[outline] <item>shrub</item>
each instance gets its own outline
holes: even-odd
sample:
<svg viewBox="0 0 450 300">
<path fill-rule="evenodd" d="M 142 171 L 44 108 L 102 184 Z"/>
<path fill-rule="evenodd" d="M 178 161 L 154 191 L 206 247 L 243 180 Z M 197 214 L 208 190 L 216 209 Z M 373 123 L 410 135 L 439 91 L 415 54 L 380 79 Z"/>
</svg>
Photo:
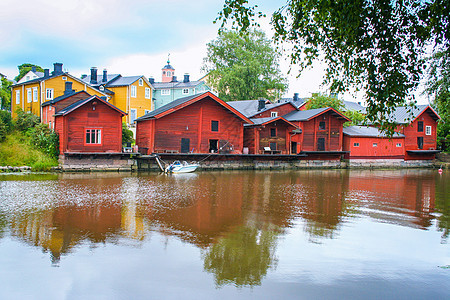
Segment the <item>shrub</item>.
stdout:
<svg viewBox="0 0 450 300">
<path fill-rule="evenodd" d="M 5 140 L 7 132 L 6 126 L 1 118 L 0 119 L 0 142 L 3 142 Z"/>
<path fill-rule="evenodd" d="M 5 126 L 6 132 L 9 133 L 12 129 L 12 122 L 11 113 L 7 111 L 3 110 L 0 110 L 0 121 L 1 123 L 2 121 Z"/>
<path fill-rule="evenodd" d="M 122 126 L 122 142 L 123 144 L 128 143 L 132 143 L 134 142 L 133 135 L 133 131 L 132 131 L 127 127 L 126 123 L 123 123 Z"/>
<path fill-rule="evenodd" d="M 40 121 L 39 117 L 31 113 L 27 113 L 20 109 L 16 110 L 17 116 L 15 120 L 15 125 L 17 129 L 23 132 L 25 132 L 29 129 L 35 127 L 38 123 L 39 125 Z"/>
<path fill-rule="evenodd" d="M 27 135 L 30 137 L 30 141 L 35 148 L 40 150 L 46 154 L 53 158 L 57 158 L 59 154 L 59 137 L 57 133 L 50 129 L 49 129 L 48 125 L 42 123 L 32 128 L 27 131 Z"/>
</svg>

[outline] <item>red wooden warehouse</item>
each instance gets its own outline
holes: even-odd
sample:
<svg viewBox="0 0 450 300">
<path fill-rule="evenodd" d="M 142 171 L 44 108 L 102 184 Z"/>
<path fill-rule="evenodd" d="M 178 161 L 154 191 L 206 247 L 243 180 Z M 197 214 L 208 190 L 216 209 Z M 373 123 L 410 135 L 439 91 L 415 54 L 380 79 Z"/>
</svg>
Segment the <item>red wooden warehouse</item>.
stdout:
<svg viewBox="0 0 450 300">
<path fill-rule="evenodd" d="M 209 153 L 213 152 L 230 153 L 242 153 L 243 145 L 243 125 L 251 122 L 247 117 L 210 92 L 204 93 L 182 98 L 173 101 L 141 117 L 136 120 L 136 143 L 142 153 L 145 147 L 147 152 L 166 153 Z"/>
<path fill-rule="evenodd" d="M 60 154 L 69 153 L 118 153 L 122 152 L 122 117 L 126 114 L 116 107 L 104 100 L 96 96 L 91 96 L 74 103 L 57 111 L 55 115 L 55 131 L 58 132 L 60 141 Z"/>
</svg>

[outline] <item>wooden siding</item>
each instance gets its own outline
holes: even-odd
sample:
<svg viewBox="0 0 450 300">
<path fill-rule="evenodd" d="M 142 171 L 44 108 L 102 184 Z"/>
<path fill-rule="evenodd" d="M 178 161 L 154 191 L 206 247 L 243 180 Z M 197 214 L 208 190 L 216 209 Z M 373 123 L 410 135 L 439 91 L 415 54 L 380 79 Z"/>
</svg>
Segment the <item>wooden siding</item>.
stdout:
<svg viewBox="0 0 450 300">
<path fill-rule="evenodd" d="M 93 106 L 91 102 L 64 116 L 58 116 L 56 119 L 56 129 L 60 136 L 60 147 L 61 153 L 68 152 L 121 152 L 122 146 L 122 132 L 121 113 L 102 103 L 98 103 L 93 111 Z M 101 145 L 85 145 L 85 129 L 89 128 L 98 129 L 102 129 L 102 136 Z"/>
<path fill-rule="evenodd" d="M 350 158 L 370 159 L 371 158 L 404 158 L 405 148 L 404 142 L 404 138 L 396 138 L 388 139 L 390 138 L 372 137 L 351 137 L 344 134 L 344 145 L 343 147 L 344 151 L 350 151 Z M 359 146 L 354 146 L 356 142 Z M 397 144 L 401 145 L 398 148 Z"/>
<path fill-rule="evenodd" d="M 265 147 L 270 147 L 270 143 L 276 143 L 276 150 L 281 151 L 281 154 L 289 154 L 290 150 L 288 144 L 290 144 L 289 131 L 295 129 L 290 125 L 289 125 L 284 122 L 280 121 L 276 121 L 269 124 L 259 129 L 259 145 L 258 150 L 255 154 L 263 153 Z M 276 130 L 276 136 L 274 137 L 271 136 L 271 132 L 272 128 Z"/>
<path fill-rule="evenodd" d="M 221 146 L 226 144 L 226 148 L 235 153 L 242 153 L 243 145 L 243 121 L 231 112 L 208 97 L 185 107 L 159 119 L 154 120 L 153 127 L 149 121 L 142 121 L 138 122 L 137 139 L 138 146 L 149 148 L 149 152 L 159 152 L 166 151 L 181 152 L 181 138 L 190 139 L 189 151 L 196 153 L 209 153 L 209 140 L 218 140 Z M 219 121 L 219 128 L 218 132 L 211 131 L 211 121 Z"/>
<path fill-rule="evenodd" d="M 42 108 L 42 123 L 49 124 L 50 122 L 54 123 L 55 119 L 54 114 L 61 110 L 62 109 L 78 101 L 91 97 L 92 96 L 88 93 L 82 90 L 82 92 L 72 96 L 66 98 L 52 105 L 47 105 Z"/>
</svg>

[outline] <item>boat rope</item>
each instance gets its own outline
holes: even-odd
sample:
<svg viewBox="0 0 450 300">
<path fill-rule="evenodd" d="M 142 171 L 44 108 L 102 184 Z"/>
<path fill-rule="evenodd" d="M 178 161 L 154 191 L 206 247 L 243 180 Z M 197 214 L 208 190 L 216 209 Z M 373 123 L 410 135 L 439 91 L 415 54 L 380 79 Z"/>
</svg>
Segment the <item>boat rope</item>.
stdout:
<svg viewBox="0 0 450 300">
<path fill-rule="evenodd" d="M 202 159 L 202 160 L 199 161 L 199 163 L 205 160 L 214 154 L 212 153 L 210 154 Z M 224 145 L 219 148 L 218 151 L 222 150 L 228 143 L 229 145 L 229 141 L 227 141 Z"/>
</svg>

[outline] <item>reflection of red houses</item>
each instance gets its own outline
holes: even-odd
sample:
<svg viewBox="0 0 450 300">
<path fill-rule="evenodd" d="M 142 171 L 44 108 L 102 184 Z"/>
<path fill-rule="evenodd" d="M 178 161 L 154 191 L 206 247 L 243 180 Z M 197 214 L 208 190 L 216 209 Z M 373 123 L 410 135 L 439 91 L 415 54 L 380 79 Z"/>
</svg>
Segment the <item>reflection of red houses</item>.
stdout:
<svg viewBox="0 0 450 300">
<path fill-rule="evenodd" d="M 147 148 L 149 152 L 196 153 L 202 153 L 217 152 L 221 150 L 225 152 L 242 153 L 243 145 L 243 124 L 248 123 L 252 121 L 210 92 L 201 94 L 182 98 L 173 101 L 137 119 L 136 140 L 136 144 L 141 148 Z"/>
<path fill-rule="evenodd" d="M 67 152 L 92 153 L 118 153 L 122 152 L 122 117 L 125 113 L 106 101 L 96 96 L 91 96 L 75 102 L 63 108 L 56 111 L 55 118 L 55 131 L 58 132 L 60 141 L 60 153 L 63 154 Z M 74 99 L 69 96 L 68 101 Z"/>
</svg>

